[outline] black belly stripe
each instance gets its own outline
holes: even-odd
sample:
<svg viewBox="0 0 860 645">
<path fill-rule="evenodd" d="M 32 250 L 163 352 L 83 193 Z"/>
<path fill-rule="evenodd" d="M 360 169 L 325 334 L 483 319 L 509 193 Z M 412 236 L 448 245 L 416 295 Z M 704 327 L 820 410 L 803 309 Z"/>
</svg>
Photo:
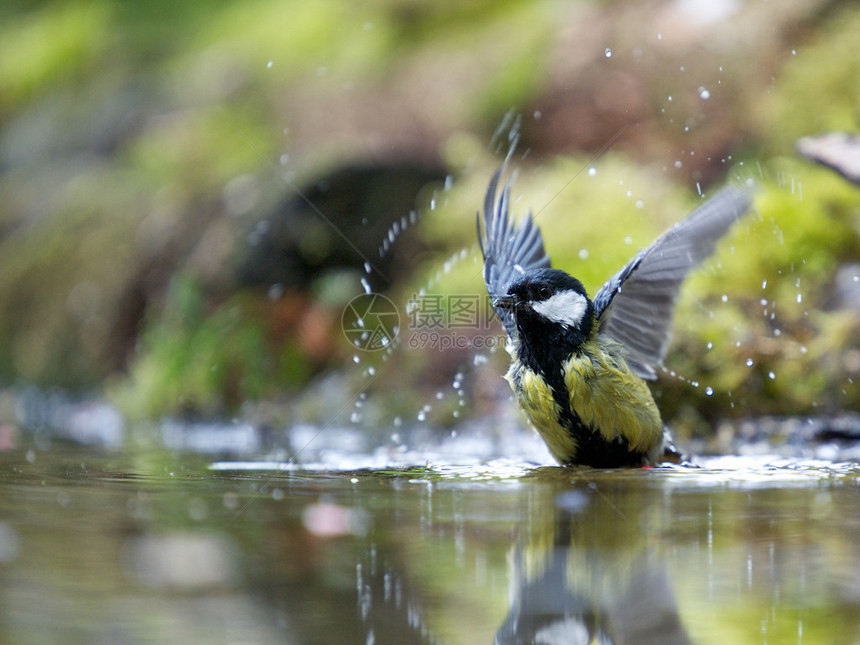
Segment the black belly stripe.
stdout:
<svg viewBox="0 0 860 645">
<path fill-rule="evenodd" d="M 571 407 L 567 389 L 561 369 L 545 370 L 540 365 L 534 364 L 528 366 L 538 373 L 550 386 L 554 399 L 560 410 L 560 423 L 576 441 L 577 447 L 576 454 L 569 456 L 562 465 L 585 465 L 597 468 L 608 468 L 642 466 L 644 459 L 644 453 L 631 451 L 628 440 L 622 437 L 609 441 L 601 434 L 585 424 Z M 563 361 L 558 361 L 555 365 L 562 365 Z"/>
</svg>

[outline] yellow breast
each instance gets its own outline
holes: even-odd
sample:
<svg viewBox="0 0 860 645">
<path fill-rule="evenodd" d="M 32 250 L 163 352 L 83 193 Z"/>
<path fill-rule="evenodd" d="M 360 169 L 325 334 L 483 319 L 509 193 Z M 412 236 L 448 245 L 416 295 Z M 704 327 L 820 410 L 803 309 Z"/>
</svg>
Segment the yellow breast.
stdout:
<svg viewBox="0 0 860 645">
<path fill-rule="evenodd" d="M 608 339 L 600 338 L 588 343 L 580 354 L 571 356 L 562 366 L 571 409 L 587 427 L 600 433 L 608 442 L 624 436 L 632 452 L 647 453 L 653 459 L 662 444 L 663 430 L 660 415 L 646 383 L 632 372 L 622 356 L 620 345 Z M 561 415 L 550 386 L 541 375 L 515 362 L 506 376 L 516 393 L 520 405 L 544 440 L 553 456 L 560 462 L 576 461 L 577 443 L 569 428 L 562 426 L 559 421 Z"/>
<path fill-rule="evenodd" d="M 609 441 L 621 436 L 626 438 L 631 449 L 638 452 L 649 452 L 662 442 L 663 429 L 659 411 L 645 382 L 631 371 L 621 353 L 621 346 L 607 338 L 598 338 L 591 349 L 570 357 L 564 366 L 565 380 L 570 398 L 571 407 L 585 424 L 598 431 Z"/>
<path fill-rule="evenodd" d="M 520 366 L 518 371 L 513 364 L 506 377 L 517 395 L 519 404 L 532 424 L 544 440 L 554 458 L 560 462 L 567 462 L 577 453 L 576 442 L 570 431 L 559 423 L 560 409 L 553 397 L 552 390 L 543 377 L 531 370 Z"/>
</svg>

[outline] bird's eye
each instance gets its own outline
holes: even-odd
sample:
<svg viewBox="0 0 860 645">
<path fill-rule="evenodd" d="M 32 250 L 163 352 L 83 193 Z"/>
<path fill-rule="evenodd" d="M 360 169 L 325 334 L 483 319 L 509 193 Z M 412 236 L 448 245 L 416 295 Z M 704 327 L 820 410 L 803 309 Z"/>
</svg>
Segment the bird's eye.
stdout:
<svg viewBox="0 0 860 645">
<path fill-rule="evenodd" d="M 550 297 L 550 289 L 546 286 L 541 286 L 538 290 L 538 294 L 541 299 L 546 299 Z"/>
</svg>

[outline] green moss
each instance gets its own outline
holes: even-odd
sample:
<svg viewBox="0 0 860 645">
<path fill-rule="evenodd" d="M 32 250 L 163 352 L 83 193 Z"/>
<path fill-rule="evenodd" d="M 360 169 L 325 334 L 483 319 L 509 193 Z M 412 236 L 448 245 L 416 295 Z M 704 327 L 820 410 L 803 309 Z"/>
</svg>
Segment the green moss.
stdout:
<svg viewBox="0 0 860 645">
<path fill-rule="evenodd" d="M 491 72 L 475 97 L 470 99 L 471 107 L 469 112 L 484 122 L 496 122 L 511 109 L 520 110 L 526 108 L 543 87 L 547 71 L 547 61 L 551 43 L 546 37 L 547 27 L 553 16 L 540 5 L 525 4 L 517 8 L 506 11 L 499 19 L 484 30 L 483 39 L 488 49 L 503 48 L 503 52 L 493 57 L 505 63 Z"/>
<path fill-rule="evenodd" d="M 264 168 L 273 154 L 275 142 L 255 109 L 238 106 L 227 106 L 222 104 L 193 111 L 176 113 L 149 129 L 139 138 L 129 143 L 125 152 L 125 161 L 139 176 L 140 180 L 163 188 L 169 186 L 196 193 L 221 190 L 225 182 L 237 175 Z"/>
<path fill-rule="evenodd" d="M 860 16 L 855 7 L 846 5 L 844 9 L 838 10 L 817 29 L 811 39 L 797 48 L 782 68 L 774 88 L 760 104 L 759 121 L 766 126 L 762 129 L 772 149 L 782 153 L 789 152 L 798 137 L 829 131 L 856 131 L 860 125 L 857 107 L 860 103 L 860 40 L 856 37 L 860 29 Z"/>
<path fill-rule="evenodd" d="M 858 346 L 857 314 L 849 311 L 834 311 L 833 275 L 842 264 L 855 261 L 860 249 L 857 226 L 860 216 L 860 192 L 832 172 L 796 160 L 777 158 L 766 164 L 755 202 L 758 213 L 747 217 L 719 244 L 715 256 L 685 284 L 676 319 L 675 342 L 666 364 L 689 379 L 702 382 L 700 388 L 692 388 L 686 380 L 667 380 L 661 384 L 663 408 L 670 418 L 677 414 L 700 431 L 721 416 L 754 416 L 760 414 L 814 414 L 842 409 L 858 394 L 850 348 Z M 712 398 L 703 392 L 706 386 L 716 392 Z"/>
<path fill-rule="evenodd" d="M 189 50 L 197 53 L 213 46 L 234 61 L 242 62 L 255 77 L 268 81 L 295 82 L 298 77 L 321 74 L 351 75 L 372 69 L 384 61 L 392 46 L 392 31 L 389 14 L 377 8 L 331 0 L 308 3 L 281 2 L 270 0 L 261 0 L 254 2 L 238 3 L 216 14 L 198 30 Z"/>
<path fill-rule="evenodd" d="M 255 317 L 240 294 L 213 308 L 200 288 L 190 278 L 179 276 L 173 280 L 164 312 L 149 324 L 140 342 L 137 359 L 132 366 L 128 381 L 114 390 L 113 397 L 129 415 L 135 418 L 150 418 L 169 413 L 184 412 L 206 415 L 224 414 L 234 411 L 243 401 L 257 399 L 278 389 L 297 385 L 307 378 L 307 362 L 302 353 L 288 343 L 278 355 L 270 346 L 263 323 Z"/>
<path fill-rule="evenodd" d="M 20 106 L 40 92 L 54 90 L 57 86 L 70 85 L 79 81 L 94 70 L 94 66 L 107 49 L 110 42 L 111 12 L 108 4 L 100 2 L 69 2 L 48 4 L 32 12 L 5 17 L 0 26 L 0 110 L 7 110 Z"/>
<path fill-rule="evenodd" d="M 18 226 L 0 242 L 0 298 L 4 303 L 0 353 L 0 372 L 9 378 L 22 377 L 39 385 L 59 385 L 75 389 L 94 385 L 123 359 L 113 328 L 125 290 L 134 277 L 135 267 L 129 260 L 133 253 L 133 235 L 138 219 L 141 197 L 131 177 L 121 172 L 87 168 L 71 181 L 46 182 L 44 178 L 14 176 L 19 186 L 29 183 L 25 191 L 42 191 L 42 198 L 60 204 L 53 216 L 29 221 L 26 225 L 11 219 Z M 93 203 L 90 196 L 98 190 L 99 202 Z"/>
</svg>

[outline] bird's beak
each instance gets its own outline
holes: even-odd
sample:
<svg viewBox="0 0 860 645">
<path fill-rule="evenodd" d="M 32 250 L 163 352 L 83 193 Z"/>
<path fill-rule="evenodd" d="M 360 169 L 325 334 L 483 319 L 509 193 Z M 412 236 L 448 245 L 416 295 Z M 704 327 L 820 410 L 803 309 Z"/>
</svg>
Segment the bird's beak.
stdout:
<svg viewBox="0 0 860 645">
<path fill-rule="evenodd" d="M 497 308 L 508 309 L 512 309 L 516 306 L 517 300 L 515 296 L 509 295 L 502 295 L 504 296 L 499 296 L 493 299 L 492 303 L 493 307 Z"/>
</svg>

